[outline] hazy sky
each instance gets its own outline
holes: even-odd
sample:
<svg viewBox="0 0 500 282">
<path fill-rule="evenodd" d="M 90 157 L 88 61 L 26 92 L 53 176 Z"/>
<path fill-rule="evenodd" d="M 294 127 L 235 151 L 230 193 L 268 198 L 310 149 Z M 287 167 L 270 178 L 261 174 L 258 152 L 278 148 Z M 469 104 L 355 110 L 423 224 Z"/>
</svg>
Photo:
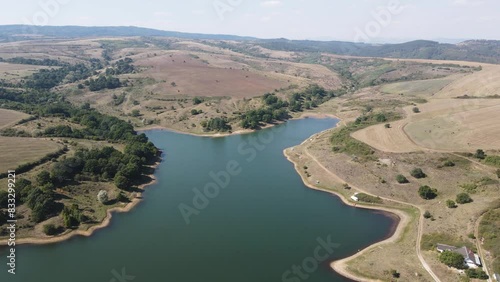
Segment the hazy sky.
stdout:
<svg viewBox="0 0 500 282">
<path fill-rule="evenodd" d="M 500 0 L 308 0 L 125 0 L 23 0 L 21 1 L 3 1 L 0 13 L 0 24 L 74 25 L 97 26 L 127 26 L 131 25 L 158 29 L 188 32 L 244 35 L 265 38 L 273 38 L 284 37 L 292 39 L 328 39 L 374 41 L 400 39 L 472 38 L 479 39 L 500 39 Z"/>
</svg>

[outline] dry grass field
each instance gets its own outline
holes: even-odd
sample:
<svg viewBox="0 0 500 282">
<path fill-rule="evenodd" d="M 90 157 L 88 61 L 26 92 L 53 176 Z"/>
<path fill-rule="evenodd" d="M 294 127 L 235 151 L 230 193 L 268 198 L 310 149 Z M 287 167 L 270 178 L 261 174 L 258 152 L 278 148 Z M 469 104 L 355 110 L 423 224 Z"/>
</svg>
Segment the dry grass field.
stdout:
<svg viewBox="0 0 500 282">
<path fill-rule="evenodd" d="M 26 77 L 41 69 L 47 68 L 48 67 L 41 66 L 25 65 L 19 64 L 15 64 L 0 62 L 0 75 L 2 79 L 13 80 L 18 80 Z"/>
<path fill-rule="evenodd" d="M 438 92 L 435 97 L 444 98 L 454 98 L 454 97 L 466 95 L 474 97 L 484 97 L 496 95 L 500 95 L 500 65 L 482 65 L 483 70 L 456 80 Z"/>
<path fill-rule="evenodd" d="M 0 163 L 0 172 L 5 172 L 17 168 L 19 165 L 39 160 L 46 155 L 54 152 L 62 148 L 62 145 L 52 141 L 43 139 L 26 138 L 8 137 L 0 137 L 0 155 L 2 160 Z"/>
<path fill-rule="evenodd" d="M 403 82 L 388 84 L 384 85 L 380 87 L 380 91 L 384 93 L 393 94 L 398 94 L 402 93 L 406 96 L 425 96 L 427 97 L 432 96 L 440 91 L 454 80 L 453 78 L 445 78 L 443 79 L 434 79 L 418 81 Z"/>
<path fill-rule="evenodd" d="M 392 128 L 386 129 L 383 124 L 366 128 L 352 134 L 353 137 L 379 150 L 390 152 L 413 152 L 425 149 L 452 151 L 474 151 L 479 148 L 491 150 L 500 148 L 500 129 L 496 118 L 500 113 L 500 99 L 489 99 L 485 97 L 500 94 L 500 70 L 497 66 L 485 65 L 481 71 L 466 75 L 456 75 L 443 79 L 388 84 L 378 88 L 381 92 L 389 94 L 402 94 L 404 98 L 413 94 L 430 102 L 418 106 L 420 113 L 412 112 L 414 106 L 405 107 L 406 118 L 391 124 Z M 465 95 L 478 98 L 458 99 L 456 97 Z"/>
<path fill-rule="evenodd" d="M 0 129 L 2 129 L 6 127 L 14 125 L 17 121 L 30 117 L 27 114 L 15 111 L 3 109 L 0 109 Z"/>
<path fill-rule="evenodd" d="M 214 67 L 200 60 L 187 55 L 182 54 L 180 55 L 168 55 L 141 60 L 136 63 L 138 66 L 151 67 L 150 69 L 142 73 L 141 76 L 147 76 L 159 81 L 166 81 L 162 83 L 156 84 L 153 90 L 160 91 L 167 95 L 177 95 L 180 93 L 192 97 L 196 96 L 211 97 L 240 97 L 238 98 L 258 96 L 264 93 L 287 86 L 289 82 L 272 79 L 243 69 L 221 68 Z M 175 86 L 171 85 L 175 82 Z"/>
<path fill-rule="evenodd" d="M 385 128 L 383 124 L 376 125 L 363 129 L 352 134 L 353 137 L 379 150 L 390 152 L 413 152 L 425 149 L 452 151 L 474 151 L 479 148 L 488 149 L 500 149 L 500 130 L 496 118 L 500 113 L 500 99 L 468 99 L 464 100 L 458 99 L 439 99 L 419 106 L 421 113 L 411 113 L 413 106 L 405 108 L 408 114 L 408 118 L 392 123 L 390 129 Z"/>
</svg>

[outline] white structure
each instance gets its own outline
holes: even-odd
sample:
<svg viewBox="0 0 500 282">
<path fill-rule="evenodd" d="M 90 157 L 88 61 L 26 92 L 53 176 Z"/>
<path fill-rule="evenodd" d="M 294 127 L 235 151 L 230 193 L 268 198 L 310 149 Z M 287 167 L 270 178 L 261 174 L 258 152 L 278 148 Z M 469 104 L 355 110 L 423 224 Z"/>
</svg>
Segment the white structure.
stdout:
<svg viewBox="0 0 500 282">
<path fill-rule="evenodd" d="M 449 251 L 457 253 L 463 256 L 464 258 L 464 264 L 468 266 L 470 268 L 476 268 L 482 266 L 481 264 L 480 257 L 471 250 L 468 248 L 464 246 L 464 247 L 459 248 L 452 246 L 441 244 L 437 244 L 437 250 L 441 253 L 445 251 Z"/>
<path fill-rule="evenodd" d="M 359 193 L 355 193 L 352 197 L 351 195 L 351 199 L 356 202 L 360 201 L 359 200 L 357 196 Z"/>
</svg>

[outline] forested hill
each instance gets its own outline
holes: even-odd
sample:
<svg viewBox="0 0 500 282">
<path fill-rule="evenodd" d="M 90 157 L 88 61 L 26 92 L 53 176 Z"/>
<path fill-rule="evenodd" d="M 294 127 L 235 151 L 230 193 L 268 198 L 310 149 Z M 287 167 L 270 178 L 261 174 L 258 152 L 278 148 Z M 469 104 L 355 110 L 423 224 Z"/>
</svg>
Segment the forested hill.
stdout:
<svg viewBox="0 0 500 282">
<path fill-rule="evenodd" d="M 246 41 L 269 49 L 302 52 L 325 52 L 334 54 L 369 57 L 408 58 L 419 59 L 458 60 L 500 64 L 500 40 L 471 40 L 456 44 L 444 44 L 432 41 L 419 40 L 400 44 L 370 44 L 335 41 L 321 41 L 274 39 L 261 39 L 230 35 L 185 33 L 137 27 L 93 27 L 71 26 L 39 26 L 17 25 L 5 25 L 0 27 L 0 42 L 22 40 L 44 37 L 55 38 L 70 38 L 112 36 L 146 36 L 173 37 L 191 39 Z"/>
<path fill-rule="evenodd" d="M 130 26 L 104 27 L 63 26 L 40 26 L 18 25 L 0 25 L 0 42 L 3 40 L 13 40 L 26 39 L 26 35 L 32 35 L 61 38 L 93 37 L 106 36 L 153 36 L 172 37 L 192 39 L 204 39 L 227 40 L 252 40 L 257 38 L 239 36 L 216 34 L 209 34 L 187 33 L 171 31 L 166 31 L 154 29 Z"/>
<path fill-rule="evenodd" d="M 341 55 L 345 55 L 369 57 L 402 58 L 423 59 L 450 60 L 472 61 L 498 64 L 500 61 L 500 41 L 496 40 L 473 40 L 467 41 L 457 44 L 444 44 L 432 41 L 419 40 L 400 44 L 371 44 L 331 41 L 327 42 L 313 41 L 303 41 L 280 39 L 274 40 L 264 40 L 259 43 L 262 47 L 274 50 L 299 51 L 316 52 L 326 52 Z"/>
</svg>

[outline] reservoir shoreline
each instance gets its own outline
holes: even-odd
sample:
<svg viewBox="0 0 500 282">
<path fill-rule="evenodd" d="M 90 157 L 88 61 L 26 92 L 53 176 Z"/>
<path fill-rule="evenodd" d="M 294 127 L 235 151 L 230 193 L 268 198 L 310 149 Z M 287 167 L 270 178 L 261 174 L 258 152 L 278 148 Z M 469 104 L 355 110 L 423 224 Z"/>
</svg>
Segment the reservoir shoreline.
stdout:
<svg viewBox="0 0 500 282">
<path fill-rule="evenodd" d="M 336 272 L 345 277 L 358 281 L 374 281 L 359 277 L 349 272 L 346 262 L 362 254 L 367 250 L 375 246 L 393 241 L 397 239 L 409 220 L 407 215 L 403 212 L 385 207 L 375 206 L 367 206 L 357 203 L 352 203 L 342 195 L 333 191 L 316 187 L 310 183 L 301 173 L 297 163 L 292 160 L 285 148 L 284 154 L 287 159 L 294 164 L 295 169 L 302 179 L 304 184 L 308 187 L 312 189 L 336 195 L 346 205 L 358 208 L 377 211 L 392 219 L 393 222 L 389 231 L 382 241 L 378 241 L 369 245 L 363 250 L 352 255 L 352 256 L 331 263 L 331 268 Z M 73 231 L 57 237 L 41 238 L 25 238 L 16 240 L 16 245 L 29 244 L 38 245 L 59 243 L 80 235 L 86 237 L 92 236 L 95 231 L 107 227 L 110 223 L 114 212 L 121 213 L 130 211 L 142 201 L 142 197 L 137 197 L 125 206 L 108 209 L 105 219 L 99 224 L 91 227 L 87 230 L 83 230 Z M 236 135 L 253 133 L 254 131 L 234 132 L 230 134 L 220 135 L 200 135 L 178 131 L 166 128 L 155 127 L 157 128 L 138 129 L 137 131 L 141 132 L 153 130 L 162 130 L 201 137 L 211 137 L 215 138 Z M 308 118 L 334 118 L 338 120 L 337 127 L 342 120 L 332 115 L 318 114 L 305 114 L 300 117 L 292 120 Z M 142 190 L 157 182 L 155 175 L 148 175 L 153 180 L 148 183 L 143 184 L 138 187 Z M 156 174 L 157 168 L 164 162 L 161 160 L 153 166 Z M 307 139 L 302 144 L 314 136 L 333 129 L 331 128 L 324 131 L 316 133 Z M 0 246 L 7 244 L 7 240 L 1 240 Z M 275 126 L 271 124 L 269 127 Z"/>
<path fill-rule="evenodd" d="M 343 195 L 337 191 L 321 188 L 314 185 L 305 177 L 301 171 L 299 163 L 294 160 L 290 154 L 290 149 L 303 145 L 311 138 L 334 129 L 332 128 L 312 135 L 311 137 L 307 139 L 300 145 L 285 149 L 283 153 L 288 160 L 293 164 L 297 173 L 301 178 L 304 184 L 311 189 L 331 194 L 337 197 L 346 205 L 360 209 L 371 210 L 378 212 L 394 220 L 394 221 L 386 237 L 381 240 L 369 245 L 365 248 L 345 258 L 331 262 L 330 265 L 331 269 L 337 273 L 349 279 L 356 281 L 377 282 L 382 281 L 359 276 L 349 271 L 347 263 L 352 260 L 362 255 L 371 249 L 378 246 L 389 243 L 392 243 L 399 239 L 407 225 L 411 222 L 411 218 L 404 212 L 398 209 L 388 207 L 368 205 L 357 202 L 355 203 L 350 201 Z M 340 125 L 340 120 L 336 127 Z"/>
</svg>

